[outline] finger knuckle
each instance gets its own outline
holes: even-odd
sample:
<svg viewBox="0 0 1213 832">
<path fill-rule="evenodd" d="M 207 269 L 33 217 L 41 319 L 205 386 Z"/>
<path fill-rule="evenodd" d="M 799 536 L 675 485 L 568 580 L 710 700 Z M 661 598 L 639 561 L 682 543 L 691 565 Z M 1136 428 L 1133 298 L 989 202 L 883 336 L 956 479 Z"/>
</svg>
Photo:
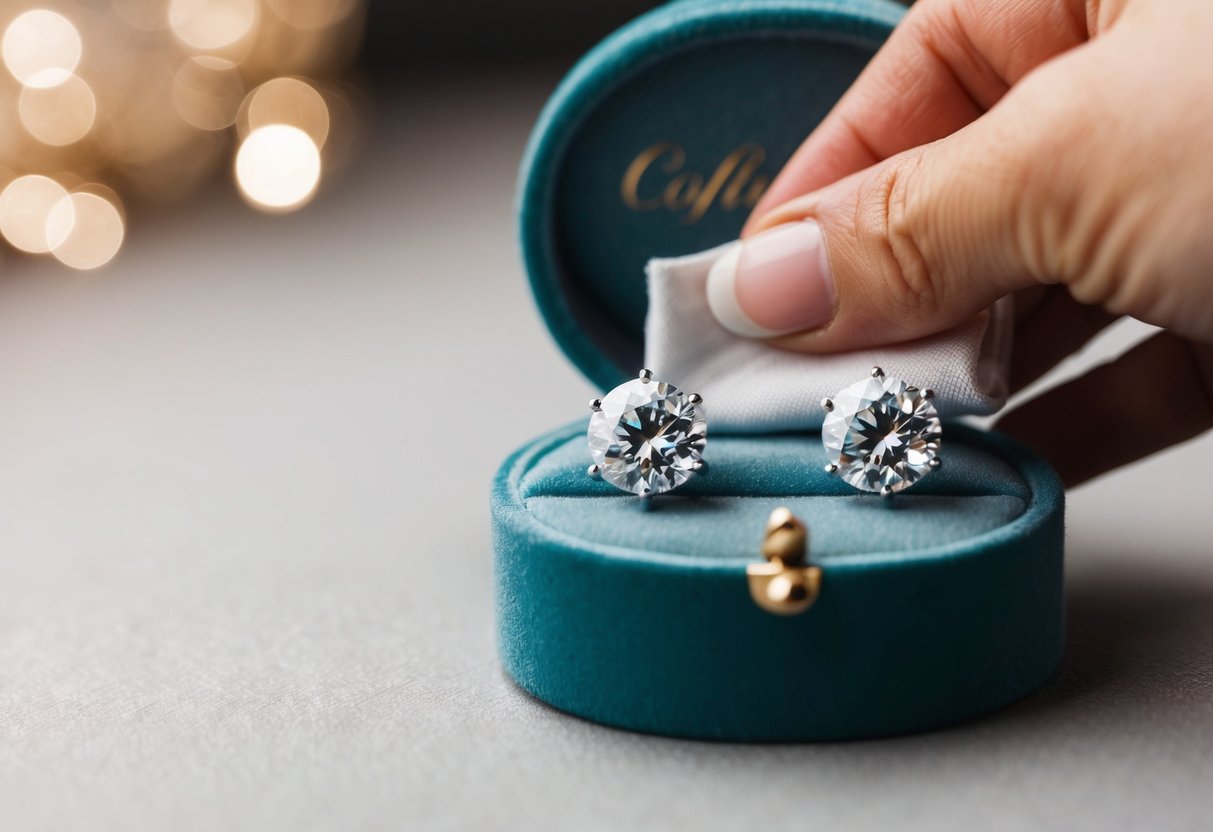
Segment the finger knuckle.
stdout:
<svg viewBox="0 0 1213 832">
<path fill-rule="evenodd" d="M 881 230 L 882 255 L 886 265 L 884 287 L 896 307 L 919 313 L 928 313 L 939 306 L 939 293 L 926 250 L 923 218 L 925 214 L 923 199 L 916 183 L 916 175 L 920 162 L 915 158 L 902 161 L 890 166 L 877 180 L 875 197 Z"/>
</svg>

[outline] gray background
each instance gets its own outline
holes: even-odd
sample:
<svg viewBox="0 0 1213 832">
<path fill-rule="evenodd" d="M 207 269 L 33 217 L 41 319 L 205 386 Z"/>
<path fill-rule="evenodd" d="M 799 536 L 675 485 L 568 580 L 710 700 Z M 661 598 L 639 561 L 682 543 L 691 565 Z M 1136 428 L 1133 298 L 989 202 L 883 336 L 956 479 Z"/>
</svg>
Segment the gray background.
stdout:
<svg viewBox="0 0 1213 832">
<path fill-rule="evenodd" d="M 527 130 L 555 75 L 405 86 L 381 109 L 364 156 L 307 211 L 279 219 L 252 214 L 225 187 L 192 205 L 136 220 L 128 247 L 108 271 L 84 276 L 10 254 L 0 268 L 0 813 L 2 829 L 559 829 L 962 828 L 1202 828 L 1213 806 L 1213 515 L 1203 478 L 1213 465 L 1211 436 L 1073 492 L 1069 506 L 1069 642 L 1065 664 L 1041 692 L 986 719 L 942 732 L 880 741 L 785 747 L 710 745 L 634 735 L 586 724 L 535 703 L 504 680 L 494 656 L 487 490 L 496 464 L 524 440 L 577 414 L 591 390 L 554 348 L 533 310 L 513 248 L 512 182 Z M 1061 372 L 1074 372 L 1143 334 L 1142 326 L 1116 329 Z"/>
</svg>

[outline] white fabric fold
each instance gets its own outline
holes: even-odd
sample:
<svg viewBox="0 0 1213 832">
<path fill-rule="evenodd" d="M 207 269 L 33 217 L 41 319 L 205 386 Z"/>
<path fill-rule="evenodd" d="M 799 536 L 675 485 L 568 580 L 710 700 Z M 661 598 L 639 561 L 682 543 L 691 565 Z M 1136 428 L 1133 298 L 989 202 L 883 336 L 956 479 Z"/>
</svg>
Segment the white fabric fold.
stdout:
<svg viewBox="0 0 1213 832">
<path fill-rule="evenodd" d="M 942 417 L 990 414 L 1005 404 L 1013 318 L 1008 298 L 961 326 L 936 336 L 902 344 L 833 355 L 809 355 L 780 350 L 762 342 L 736 336 L 718 324 L 709 309 L 706 291 L 707 275 L 713 262 L 737 243 L 686 256 L 651 260 L 647 266 L 649 303 L 646 331 L 645 365 L 661 379 L 703 395 L 711 432 L 737 433 L 819 429 L 824 415 L 819 401 L 866 377 L 873 366 L 881 366 L 888 374 L 936 392 L 936 405 Z"/>
</svg>

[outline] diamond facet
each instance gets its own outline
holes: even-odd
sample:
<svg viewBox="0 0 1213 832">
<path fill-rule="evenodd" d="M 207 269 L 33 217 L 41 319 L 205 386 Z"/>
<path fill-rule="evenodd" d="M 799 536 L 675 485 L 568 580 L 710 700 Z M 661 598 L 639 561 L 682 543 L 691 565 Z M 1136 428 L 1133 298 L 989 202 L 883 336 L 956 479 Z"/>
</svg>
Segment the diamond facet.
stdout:
<svg viewBox="0 0 1213 832">
<path fill-rule="evenodd" d="M 918 389 L 901 380 L 881 374 L 853 384 L 832 397 L 833 409 L 827 412 L 822 429 L 822 440 L 831 466 L 837 466 L 835 473 L 850 485 L 866 491 L 890 494 L 909 487 L 938 466 L 931 463 L 938 458 L 941 436 L 941 423 L 928 391 Z"/>
<path fill-rule="evenodd" d="M 587 435 L 590 454 L 602 478 L 620 489 L 644 496 L 666 492 L 682 484 L 694 475 L 698 469 L 706 442 L 706 423 L 702 400 L 693 394 L 684 394 L 673 385 L 655 379 L 642 373 L 641 377 L 618 386 L 600 400 L 598 409 L 592 414 Z"/>
</svg>

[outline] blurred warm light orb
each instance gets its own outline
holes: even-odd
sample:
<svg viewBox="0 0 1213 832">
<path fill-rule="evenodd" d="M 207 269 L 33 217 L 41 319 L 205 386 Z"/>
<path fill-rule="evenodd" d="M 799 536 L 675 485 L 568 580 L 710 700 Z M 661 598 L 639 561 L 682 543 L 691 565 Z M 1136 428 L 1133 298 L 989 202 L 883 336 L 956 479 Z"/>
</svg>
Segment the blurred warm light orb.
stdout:
<svg viewBox="0 0 1213 832">
<path fill-rule="evenodd" d="M 321 161 L 319 149 L 310 135 L 297 127 L 283 124 L 271 124 L 254 129 L 243 141 L 237 154 L 235 169 L 237 182 L 246 199 L 255 206 L 278 211 L 292 210 L 305 204 L 315 192 L 321 174 Z"/>
<path fill-rule="evenodd" d="M 168 22 L 175 36 L 184 44 L 198 50 L 221 50 L 234 44 L 250 32 L 256 23 L 258 9 L 257 0 L 171 0 L 168 10 Z"/>
<path fill-rule="evenodd" d="M 323 147 L 330 129 L 330 114 L 324 98 L 314 87 L 302 80 L 290 77 L 280 77 L 266 82 L 251 92 L 242 108 L 241 132 L 246 134 L 268 125 L 277 124 L 291 125 L 307 133 L 318 148 Z"/>
<path fill-rule="evenodd" d="M 179 178 L 171 168 L 163 166 L 164 160 L 208 140 L 208 134 L 189 124 L 178 111 L 174 102 L 174 72 L 183 59 L 176 44 L 152 43 L 131 48 L 116 61 L 115 74 L 102 80 L 107 86 L 98 91 L 101 117 L 105 118 L 104 128 L 97 131 L 105 151 L 124 174 L 129 173 L 134 177 Z"/>
<path fill-rule="evenodd" d="M 85 270 L 98 268 L 112 260 L 122 245 L 125 229 L 121 212 L 112 202 L 97 194 L 84 191 L 80 191 L 65 196 L 50 211 L 46 220 L 46 235 L 54 257 L 71 268 Z"/>
<path fill-rule="evenodd" d="M 6 29 L 1 46 L 5 65 L 17 80 L 27 86 L 50 87 L 66 82 L 78 66 L 82 52 L 81 36 L 72 22 L 62 15 L 46 9 L 36 9 L 25 12 L 14 19 Z"/>
<path fill-rule="evenodd" d="M 322 176 L 338 170 L 351 153 L 359 119 L 341 75 L 353 59 L 365 10 L 365 0 L 9 0 L 0 0 L 0 60 L 16 81 L 0 76 L 0 236 L 19 251 L 53 256 L 73 269 L 95 269 L 111 261 L 124 244 L 126 225 L 123 200 L 145 203 L 177 201 L 196 192 L 229 163 L 244 201 L 263 211 L 286 212 L 302 207 L 315 196 Z"/>
<path fill-rule="evenodd" d="M 199 129 L 210 131 L 221 130 L 235 123 L 238 111 L 244 98 L 244 82 L 235 64 L 227 60 L 212 56 L 197 56 L 182 63 L 174 77 L 172 92 L 173 105 L 180 116 L 189 124 Z"/>
<path fill-rule="evenodd" d="M 164 28 L 167 24 L 165 7 L 167 0 L 111 0 L 111 4 L 120 18 L 131 26 L 144 31 L 153 31 Z"/>
<path fill-rule="evenodd" d="M 60 84 L 48 87 L 31 84 L 22 88 L 18 102 L 18 111 L 22 125 L 32 136 L 45 144 L 55 146 L 65 146 L 80 140 L 89 132 L 96 118 L 96 100 L 90 87 L 79 77 L 73 74 Z M 43 74 L 53 70 L 45 70 L 35 75 L 35 80 Z"/>
<path fill-rule="evenodd" d="M 267 0 L 267 5 L 280 20 L 297 29 L 308 30 L 322 29 L 334 25 L 348 16 L 356 4 L 356 0 Z"/>
<path fill-rule="evenodd" d="M 48 177 L 39 175 L 26 175 L 14 179 L 0 194 L 0 233 L 17 249 L 31 253 L 46 253 L 52 248 L 47 229 L 48 218 L 56 205 L 68 195 L 66 190 L 58 183 Z"/>
</svg>

